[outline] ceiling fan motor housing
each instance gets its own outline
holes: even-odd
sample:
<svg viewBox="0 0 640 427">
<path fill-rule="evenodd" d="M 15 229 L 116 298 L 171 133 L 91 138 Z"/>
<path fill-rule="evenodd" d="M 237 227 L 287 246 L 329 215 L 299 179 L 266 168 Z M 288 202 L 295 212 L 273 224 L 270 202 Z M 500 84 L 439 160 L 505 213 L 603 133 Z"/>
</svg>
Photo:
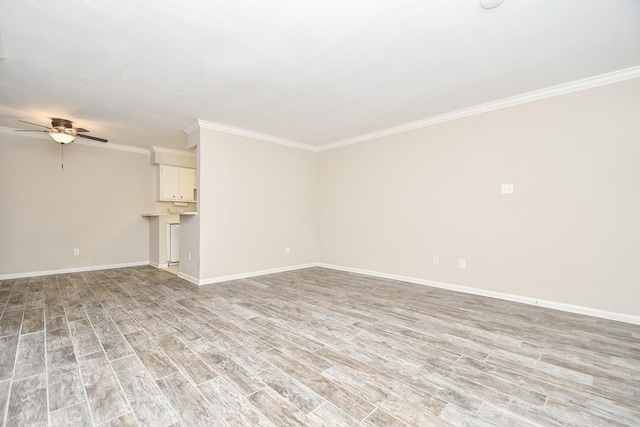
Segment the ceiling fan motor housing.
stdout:
<svg viewBox="0 0 640 427">
<path fill-rule="evenodd" d="M 70 121 L 66 119 L 56 118 L 52 118 L 52 127 L 57 128 L 72 128 L 74 124 Z"/>
</svg>

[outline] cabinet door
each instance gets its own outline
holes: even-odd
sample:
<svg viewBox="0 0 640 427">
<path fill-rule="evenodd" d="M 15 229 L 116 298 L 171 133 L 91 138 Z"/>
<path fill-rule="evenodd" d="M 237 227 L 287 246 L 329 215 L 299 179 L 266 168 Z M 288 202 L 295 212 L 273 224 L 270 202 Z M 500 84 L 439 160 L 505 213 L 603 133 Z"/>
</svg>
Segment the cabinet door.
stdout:
<svg viewBox="0 0 640 427">
<path fill-rule="evenodd" d="M 166 165 L 160 165 L 160 200 L 179 200 L 179 172 L 180 168 Z"/>
<path fill-rule="evenodd" d="M 194 200 L 195 176 L 195 170 L 187 168 L 179 168 L 179 184 L 178 199 L 181 201 L 189 201 L 189 202 Z"/>
</svg>

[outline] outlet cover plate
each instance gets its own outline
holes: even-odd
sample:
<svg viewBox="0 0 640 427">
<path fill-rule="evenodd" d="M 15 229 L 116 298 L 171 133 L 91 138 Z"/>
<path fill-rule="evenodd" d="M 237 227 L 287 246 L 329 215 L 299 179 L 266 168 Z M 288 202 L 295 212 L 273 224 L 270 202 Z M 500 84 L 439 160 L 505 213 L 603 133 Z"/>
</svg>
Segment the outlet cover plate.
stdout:
<svg viewBox="0 0 640 427">
<path fill-rule="evenodd" d="M 501 193 L 504 194 L 513 194 L 514 192 L 514 184 L 502 184 L 501 187 Z"/>
</svg>

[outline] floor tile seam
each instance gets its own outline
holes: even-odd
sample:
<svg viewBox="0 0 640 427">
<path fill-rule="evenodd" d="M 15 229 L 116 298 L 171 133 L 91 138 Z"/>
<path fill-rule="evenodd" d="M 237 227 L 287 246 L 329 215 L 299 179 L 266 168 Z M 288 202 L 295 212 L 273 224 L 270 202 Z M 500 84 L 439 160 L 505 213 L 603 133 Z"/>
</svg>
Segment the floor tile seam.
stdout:
<svg viewBox="0 0 640 427">
<path fill-rule="evenodd" d="M 452 403 L 447 401 L 443 398 L 438 396 L 431 390 L 427 390 L 410 383 L 393 371 L 390 371 L 388 374 L 386 371 L 381 373 L 400 383 L 407 387 L 417 395 L 428 395 L 432 399 L 437 400 L 444 404 L 443 408 L 448 404 Z M 386 390 L 390 393 L 400 398 L 403 396 L 395 390 L 391 388 Z"/>
<path fill-rule="evenodd" d="M 555 396 L 559 395 L 571 399 L 571 395 L 574 393 L 580 396 L 596 400 L 605 404 L 611 404 L 617 406 L 621 406 L 617 404 L 619 396 L 616 396 L 608 392 L 602 394 L 602 390 L 594 386 L 582 386 L 582 388 L 576 391 L 568 390 L 567 385 L 551 379 L 535 378 L 534 380 L 537 382 L 543 383 L 545 387 L 551 388 L 551 390 L 541 391 L 536 391 L 539 393 L 553 398 Z M 512 368 L 498 365 L 500 368 L 505 369 L 510 372 L 514 372 Z M 631 400 L 640 404 L 640 398 L 631 398 Z M 524 374 L 515 371 L 515 375 L 524 376 Z M 533 390 L 534 392 L 540 387 L 537 384 Z M 505 376 L 500 375 L 502 379 Z"/>
<path fill-rule="evenodd" d="M 381 410 L 377 405 L 373 405 L 372 403 L 373 408 L 371 411 L 360 420 L 357 421 L 361 424 L 365 422 L 365 420 L 366 420 L 373 415 L 376 411 Z M 369 403 L 368 401 L 367 403 Z"/>
<path fill-rule="evenodd" d="M 618 384 L 614 381 L 600 379 L 596 377 L 596 381 L 603 381 L 605 384 L 596 384 L 588 388 L 587 394 L 606 397 L 608 396 L 612 399 L 617 399 L 621 398 L 626 399 L 635 403 L 640 407 L 640 388 L 626 384 Z M 620 387 L 619 393 L 614 391 L 615 387 Z M 613 384 L 606 384 L 610 382 Z"/>
<path fill-rule="evenodd" d="M 483 402 L 483 399 L 475 395 L 469 395 L 468 391 L 452 383 L 443 376 L 439 376 L 438 380 L 434 381 L 433 379 L 430 380 L 435 382 L 438 393 L 429 392 L 427 394 L 448 404 L 458 408 L 463 412 L 472 414 L 477 411 Z M 445 392 L 450 391 L 468 398 L 471 400 L 479 402 L 478 408 L 474 411 L 470 412 L 460 407 L 455 402 L 447 400 L 447 398 L 438 396 L 443 392 Z M 450 372 L 450 375 L 456 376 L 465 380 L 471 382 L 480 387 L 487 388 L 497 391 L 500 390 L 495 389 L 460 376 Z M 418 393 L 423 392 L 423 388 L 410 382 L 406 382 L 406 386 Z M 398 378 L 399 380 L 404 381 L 403 379 Z"/>
<path fill-rule="evenodd" d="M 507 406 L 503 405 L 497 406 L 489 402 L 483 401 L 483 405 L 489 406 L 500 412 L 504 412 L 513 417 L 527 421 L 530 423 L 536 423 L 529 418 L 524 417 L 518 414 L 518 412 L 513 410 L 514 407 L 519 408 L 526 408 L 532 411 L 541 417 L 545 418 L 547 422 L 550 422 L 559 427 L 566 425 L 566 421 L 570 421 L 570 419 L 564 420 L 560 418 L 553 414 L 548 412 L 546 405 L 549 396 L 545 396 L 545 402 L 540 406 L 536 406 L 523 401 L 515 396 L 506 395 L 512 399 Z M 514 399 L 517 402 L 513 402 Z"/>
<path fill-rule="evenodd" d="M 185 375 L 181 372 L 174 372 L 163 377 L 153 381 L 156 386 L 160 391 L 165 400 L 166 406 L 167 404 L 167 409 L 171 411 L 177 416 L 178 414 L 175 412 L 171 402 L 171 397 L 166 394 L 163 388 L 159 386 L 158 381 L 162 380 L 175 375 L 181 374 L 194 389 L 195 392 L 201 396 L 204 401 L 213 404 L 209 409 L 211 410 L 224 422 L 227 427 L 229 424 L 224 416 L 218 412 L 218 411 L 215 407 L 215 403 L 209 400 L 206 395 L 204 395 L 198 386 L 191 383 L 189 377 Z M 183 421 L 182 419 L 179 421 Z"/>
<path fill-rule="evenodd" d="M 324 379 L 329 381 L 336 385 L 342 389 L 356 396 L 361 399 L 375 408 L 381 409 L 379 405 L 379 401 L 375 401 L 371 400 L 366 397 L 366 390 L 359 385 L 349 382 L 343 385 L 342 383 L 336 382 L 333 378 L 329 377 L 328 378 L 324 372 L 320 374 Z"/>
<path fill-rule="evenodd" d="M 541 405 L 537 405 L 531 402 L 526 401 L 517 396 L 515 396 L 504 389 L 481 383 L 475 380 L 455 372 L 447 371 L 451 376 L 459 378 L 463 380 L 474 384 L 482 389 L 486 388 L 504 397 L 517 400 L 521 405 L 536 408 L 543 408 L 548 398 L 548 394 L 539 392 L 535 390 L 529 389 L 523 386 L 501 376 L 500 379 L 512 384 L 516 388 L 533 393 L 537 393 L 545 397 L 545 402 Z M 450 384 L 444 377 L 442 381 L 449 384 L 453 389 L 482 402 L 482 403 L 486 403 L 484 398 L 478 397 L 474 394 L 469 394 L 469 391 L 459 387 L 454 384 Z"/>
<path fill-rule="evenodd" d="M 404 381 L 400 378 L 396 376 L 398 375 L 392 371 L 387 371 L 387 369 L 382 370 L 375 366 L 371 366 L 371 364 L 356 357 L 352 354 L 348 354 L 344 353 L 344 350 L 335 348 L 329 344 L 325 344 L 326 347 L 340 354 L 352 359 L 361 364 L 365 366 L 370 370 L 374 372 L 374 374 L 384 376 L 390 377 L 394 379 L 400 381 Z M 317 355 L 315 351 L 313 353 L 329 362 L 332 362 L 332 359 L 328 360 L 321 355 Z M 342 366 L 346 366 L 341 362 L 333 361 L 334 363 Z M 421 369 L 418 366 L 417 369 Z"/>
<path fill-rule="evenodd" d="M 618 420 L 609 416 L 606 410 L 602 409 L 598 406 L 576 403 L 568 396 L 564 400 L 556 394 L 550 394 L 548 399 L 563 403 L 569 403 L 581 408 L 586 411 L 607 419 L 614 422 Z M 608 400 L 610 401 L 604 401 L 600 399 L 595 399 L 600 401 L 603 404 L 612 406 L 611 410 L 623 412 L 628 417 L 636 419 L 639 423 L 635 423 L 640 425 L 640 409 L 634 410 L 620 406 L 616 401 Z"/>
<path fill-rule="evenodd" d="M 194 381 L 188 373 L 182 363 L 178 363 L 169 355 L 163 351 L 167 357 L 176 368 L 187 380 L 194 387 L 198 388 L 198 386 L 207 381 L 204 381 L 199 384 L 195 383 Z M 222 378 L 219 373 L 197 354 L 190 349 L 189 350 L 193 352 L 197 359 L 214 372 L 216 376 L 214 378 L 218 377 Z M 169 374 L 161 378 L 165 378 L 172 374 Z M 157 342 L 158 347 L 162 348 Z M 188 364 L 194 363 L 193 361 Z"/>
<path fill-rule="evenodd" d="M 109 358 L 107 353 L 103 350 L 104 355 L 120 390 L 125 401 L 128 412 L 115 417 L 111 420 L 115 420 L 128 413 L 132 413 L 137 424 L 138 419 L 135 414 L 135 410 L 132 403 L 129 399 L 128 395 L 125 390 L 114 366 L 113 367 L 113 362 L 129 357 L 136 357 L 138 361 L 145 371 L 156 385 L 157 388 L 158 386 L 153 376 L 148 370 L 138 355 L 125 337 L 123 336 L 124 341 L 128 344 L 134 353 L 129 354 L 113 360 Z M 96 336 L 102 347 L 102 343 L 96 333 Z M 110 420 L 106 420 L 103 424 L 107 424 Z M 115 324 L 112 319 L 110 320 Z"/>
<path fill-rule="evenodd" d="M 256 412 L 260 414 L 266 419 L 270 422 L 269 418 L 261 411 L 257 408 L 249 398 L 252 395 L 264 389 L 267 386 L 262 387 L 249 395 L 245 396 L 225 379 L 224 377 L 218 376 L 222 382 L 224 382 L 228 388 L 230 388 L 237 392 L 241 399 L 237 400 L 238 405 L 247 408 L 252 409 Z M 205 394 L 201 392 L 200 387 L 196 387 L 205 400 L 205 401 L 209 402 L 214 406 L 214 410 L 227 425 L 230 425 L 226 419 L 226 417 L 218 411 L 215 407 L 215 402 L 211 401 Z"/>
<path fill-rule="evenodd" d="M 595 382 L 597 379 L 625 383 L 630 377 L 635 379 L 640 384 L 640 363 L 637 369 L 631 367 L 621 366 L 618 364 L 612 364 L 608 367 L 602 366 L 601 362 L 593 362 L 587 365 L 576 365 L 588 369 L 592 369 L 604 373 L 604 376 L 597 373 L 587 374 L 588 375 L 592 375 Z M 571 369 L 577 372 L 584 372 L 548 361 L 545 363 L 549 363 L 555 366 L 563 367 L 569 369 Z M 616 372 L 620 374 L 611 374 L 613 377 L 606 374 L 611 372 L 612 368 L 616 368 Z M 571 363 L 577 364 L 578 362 L 571 361 Z M 545 356 L 545 354 L 541 354 L 541 358 Z"/>
<path fill-rule="evenodd" d="M 424 379 L 436 383 L 437 388 L 438 387 L 446 393 L 447 391 L 455 393 L 465 397 L 473 401 L 479 402 L 477 412 L 484 402 L 482 398 L 475 395 L 469 395 L 468 390 L 464 389 L 447 379 L 447 377 L 438 373 L 437 378 L 430 377 Z M 454 406 L 465 412 L 470 412 L 465 409 L 460 407 L 456 402 L 447 400 L 445 397 L 438 397 L 442 400 L 453 406 Z M 474 382 L 452 372 L 447 372 L 452 376 L 464 379 L 466 381 L 472 382 L 482 388 L 490 388 L 484 385 Z M 425 370 L 427 374 L 431 373 L 426 368 Z"/>
<path fill-rule="evenodd" d="M 382 337 L 389 341 L 392 345 L 392 349 L 399 352 L 412 354 L 412 352 L 400 348 L 410 345 L 420 344 L 424 346 L 430 347 L 440 352 L 444 351 L 439 346 L 428 341 L 427 342 L 413 339 L 414 338 L 407 337 L 399 338 L 403 341 L 397 340 L 385 333 L 374 332 L 358 327 L 364 334 L 368 333 L 373 334 L 376 336 Z M 452 355 L 462 356 L 457 354 L 457 352 L 446 350 L 446 352 Z M 425 351 L 421 350 L 416 353 L 425 353 Z M 397 343 L 398 345 L 394 345 Z"/>
<path fill-rule="evenodd" d="M 307 415 L 314 411 L 326 403 L 332 403 L 329 399 L 325 397 L 321 394 L 316 391 L 313 387 L 309 386 L 304 382 L 300 380 L 286 371 L 274 365 L 268 361 L 266 361 L 272 365 L 269 369 L 275 369 L 283 374 L 291 380 L 298 386 L 302 386 L 302 389 L 311 391 L 315 397 L 319 398 L 323 403 L 319 405 L 305 414 Z M 274 388 L 270 386 L 268 382 L 263 379 L 264 378 L 258 377 L 266 386 L 270 388 L 275 392 L 280 395 Z M 302 412 L 304 412 L 301 408 L 297 408 Z M 290 402 L 296 407 L 295 403 Z M 261 370 L 263 373 L 266 369 Z M 290 399 L 284 398 L 288 400 Z"/>
<path fill-rule="evenodd" d="M 569 381 L 572 383 L 577 383 L 583 386 L 591 388 L 595 388 L 594 380 L 594 376 L 592 375 L 555 365 L 542 361 L 540 363 L 551 367 L 555 367 L 567 372 L 570 378 L 561 378 L 565 381 Z M 519 362 L 505 359 L 495 355 L 496 354 L 490 354 L 486 362 L 503 367 L 504 368 L 513 369 L 508 365 L 509 363 L 516 364 L 522 364 Z M 546 378 L 541 380 L 556 383 L 558 376 L 552 372 L 548 372 L 533 366 L 525 364 L 529 370 Z M 579 378 L 583 376 L 587 378 Z"/>
<path fill-rule="evenodd" d="M 531 425 L 536 423 L 528 418 L 523 417 L 516 413 L 510 410 L 510 408 L 501 407 L 497 407 L 494 405 L 484 402 L 483 401 L 483 405 L 492 408 L 497 412 L 505 413 L 510 416 L 518 420 L 522 420 L 527 425 Z M 555 426 L 559 427 L 563 427 L 563 424 L 558 423 L 559 420 L 555 417 L 550 417 L 553 419 L 549 420 L 554 423 Z M 493 422 L 493 420 L 485 418 L 481 415 L 477 415 L 481 420 L 489 422 Z M 539 415 L 546 417 L 548 415 L 544 412 Z M 479 413 L 480 409 L 479 407 L 478 411 Z"/>
<path fill-rule="evenodd" d="M 11 397 L 13 393 L 14 380 L 15 372 L 17 366 L 17 362 L 19 346 L 19 334 L 18 336 L 18 341 L 16 345 L 14 363 L 11 375 L 11 377 L 7 379 L 9 380 L 9 387 L 7 393 L 7 398 L 4 417 L 5 424 L 8 422 L 9 412 L 11 401 Z"/>
<path fill-rule="evenodd" d="M 139 355 L 137 353 L 134 347 L 134 354 L 138 359 L 145 370 L 149 375 L 151 379 L 155 382 L 166 378 L 176 374 L 179 373 L 183 374 L 182 373 L 179 367 L 175 365 L 175 364 L 172 359 L 170 359 L 167 355 L 167 357 L 175 369 L 175 371 L 167 373 L 167 374 L 156 378 L 153 374 L 153 373 L 149 371 Z M 219 375 L 217 371 L 215 373 Z"/>
<path fill-rule="evenodd" d="M 111 322 L 118 332 L 119 336 L 135 354 L 135 351 L 126 338 L 118 326 L 116 322 L 112 319 L 107 310 L 105 310 L 109 319 L 97 323 L 99 324 L 104 323 Z M 113 359 L 110 358 L 97 332 L 96 333 L 94 322 L 89 319 L 93 331 L 96 338 L 101 345 L 106 355 L 108 360 L 117 360 L 128 356 L 129 354 Z"/>
<path fill-rule="evenodd" d="M 94 426 L 98 427 L 105 426 L 110 426 L 112 421 L 118 420 L 120 418 L 126 415 L 131 414 L 135 421 L 137 426 L 138 419 L 135 415 L 135 411 L 128 405 L 128 411 L 123 414 L 121 414 L 112 418 L 108 420 L 106 420 L 99 424 L 98 425 L 94 424 Z"/>
<path fill-rule="evenodd" d="M 566 402 L 558 401 L 559 404 L 563 404 L 577 409 L 581 411 L 581 415 L 586 413 L 590 418 L 596 418 L 601 420 L 605 422 L 614 422 L 612 424 L 625 425 L 615 419 L 613 419 L 604 414 L 600 412 L 597 412 L 588 407 L 570 402 Z M 567 424 L 573 420 L 567 416 L 564 411 L 557 413 L 557 411 L 553 411 L 545 406 L 545 411 L 547 409 L 549 417 L 553 417 L 555 419 L 559 419 L 559 421 L 565 421 Z M 551 397 L 549 398 L 552 400 L 555 398 Z"/>
<path fill-rule="evenodd" d="M 75 347 L 74 349 L 74 356 L 76 360 L 76 365 L 75 369 L 77 370 L 79 376 L 79 380 L 82 385 L 82 393 L 84 397 L 84 401 L 87 407 L 92 426 L 96 426 L 95 420 L 92 407 L 91 407 L 88 395 L 86 388 L 83 374 L 81 365 L 79 360 L 79 356 L 75 356 Z M 89 354 L 93 354 L 99 352 L 98 351 L 91 353 L 87 353 L 81 357 L 85 357 Z M 105 356 L 106 358 L 106 353 Z"/>
<path fill-rule="evenodd" d="M 51 412 L 50 395 L 49 372 L 49 364 L 47 346 L 46 320 L 46 319 L 43 319 L 43 330 L 44 360 L 45 381 L 46 393 L 46 401 L 47 421 L 47 425 L 51 425 Z M 44 316 L 44 307 L 43 309 L 43 318 Z"/>
<path fill-rule="evenodd" d="M 323 407 L 328 405 L 332 406 L 342 413 L 347 417 L 357 421 L 359 425 L 363 421 L 357 419 L 344 411 L 332 402 L 326 399 L 325 398 L 323 402 L 322 403 L 312 410 L 305 414 L 306 416 L 312 415 L 322 419 L 316 412 L 322 408 Z M 363 419 L 367 418 L 365 416 Z M 368 413 L 367 416 L 369 415 Z"/>
<path fill-rule="evenodd" d="M 230 427 L 232 427 L 230 423 L 227 420 L 223 413 L 220 412 L 215 403 L 208 399 L 206 395 L 202 392 L 198 386 L 195 386 L 196 390 L 196 392 L 200 394 L 203 398 L 205 402 L 207 402 L 211 404 L 210 408 L 219 419 L 223 421 L 225 426 Z M 242 407 L 247 407 L 242 402 L 238 402 L 238 404 L 244 406 Z"/>
<path fill-rule="evenodd" d="M 621 405 L 620 400 L 612 396 L 605 396 L 601 394 L 592 393 L 587 391 L 583 391 L 577 392 L 568 390 L 555 385 L 555 389 L 549 392 L 548 396 L 553 399 L 560 400 L 574 400 L 573 394 L 577 394 L 581 398 L 597 401 L 601 404 L 619 408 L 622 410 L 635 413 L 640 417 L 640 405 L 637 405 L 630 407 L 626 405 Z M 638 399 L 630 399 L 633 401 L 638 402 Z"/>
<path fill-rule="evenodd" d="M 370 405 L 374 408 L 369 414 L 373 413 L 378 406 L 377 404 L 370 401 L 364 396 L 356 393 L 348 388 L 338 383 L 331 378 L 328 377 L 319 373 L 322 378 L 330 383 L 335 387 L 340 390 L 352 395 L 366 403 Z M 322 395 L 318 392 L 312 389 L 312 387 L 308 386 L 310 388 L 317 394 L 325 400 L 341 410 L 339 405 L 335 403 L 329 398 Z M 361 422 L 368 416 L 366 416 L 361 420 L 358 421 Z"/>
</svg>

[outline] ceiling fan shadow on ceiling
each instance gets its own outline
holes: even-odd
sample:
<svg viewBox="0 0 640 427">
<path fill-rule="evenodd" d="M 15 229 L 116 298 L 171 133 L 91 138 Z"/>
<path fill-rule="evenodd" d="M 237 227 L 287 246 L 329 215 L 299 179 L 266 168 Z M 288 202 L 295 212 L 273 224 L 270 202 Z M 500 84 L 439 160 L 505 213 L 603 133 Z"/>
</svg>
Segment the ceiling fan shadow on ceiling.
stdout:
<svg viewBox="0 0 640 427">
<path fill-rule="evenodd" d="M 73 127 L 73 123 L 69 120 L 61 118 L 52 118 L 50 127 L 34 123 L 21 120 L 19 121 L 21 122 L 45 128 L 47 130 L 31 129 L 18 129 L 15 131 L 24 132 L 46 132 L 57 143 L 63 145 L 73 142 L 77 136 L 78 137 L 106 143 L 107 139 L 86 135 L 84 134 L 90 131 L 86 129 Z"/>
<path fill-rule="evenodd" d="M 47 132 L 51 138 L 63 148 L 66 145 L 74 141 L 76 137 L 78 137 L 101 142 L 106 143 L 107 139 L 86 135 L 85 133 L 90 132 L 86 129 L 73 127 L 73 123 L 69 120 L 60 118 L 51 118 L 51 127 L 21 120 L 19 121 L 21 122 L 44 128 L 47 130 L 33 129 L 16 129 L 16 131 L 23 132 Z M 61 168 L 64 169 L 64 150 L 62 150 L 62 157 Z"/>
</svg>

